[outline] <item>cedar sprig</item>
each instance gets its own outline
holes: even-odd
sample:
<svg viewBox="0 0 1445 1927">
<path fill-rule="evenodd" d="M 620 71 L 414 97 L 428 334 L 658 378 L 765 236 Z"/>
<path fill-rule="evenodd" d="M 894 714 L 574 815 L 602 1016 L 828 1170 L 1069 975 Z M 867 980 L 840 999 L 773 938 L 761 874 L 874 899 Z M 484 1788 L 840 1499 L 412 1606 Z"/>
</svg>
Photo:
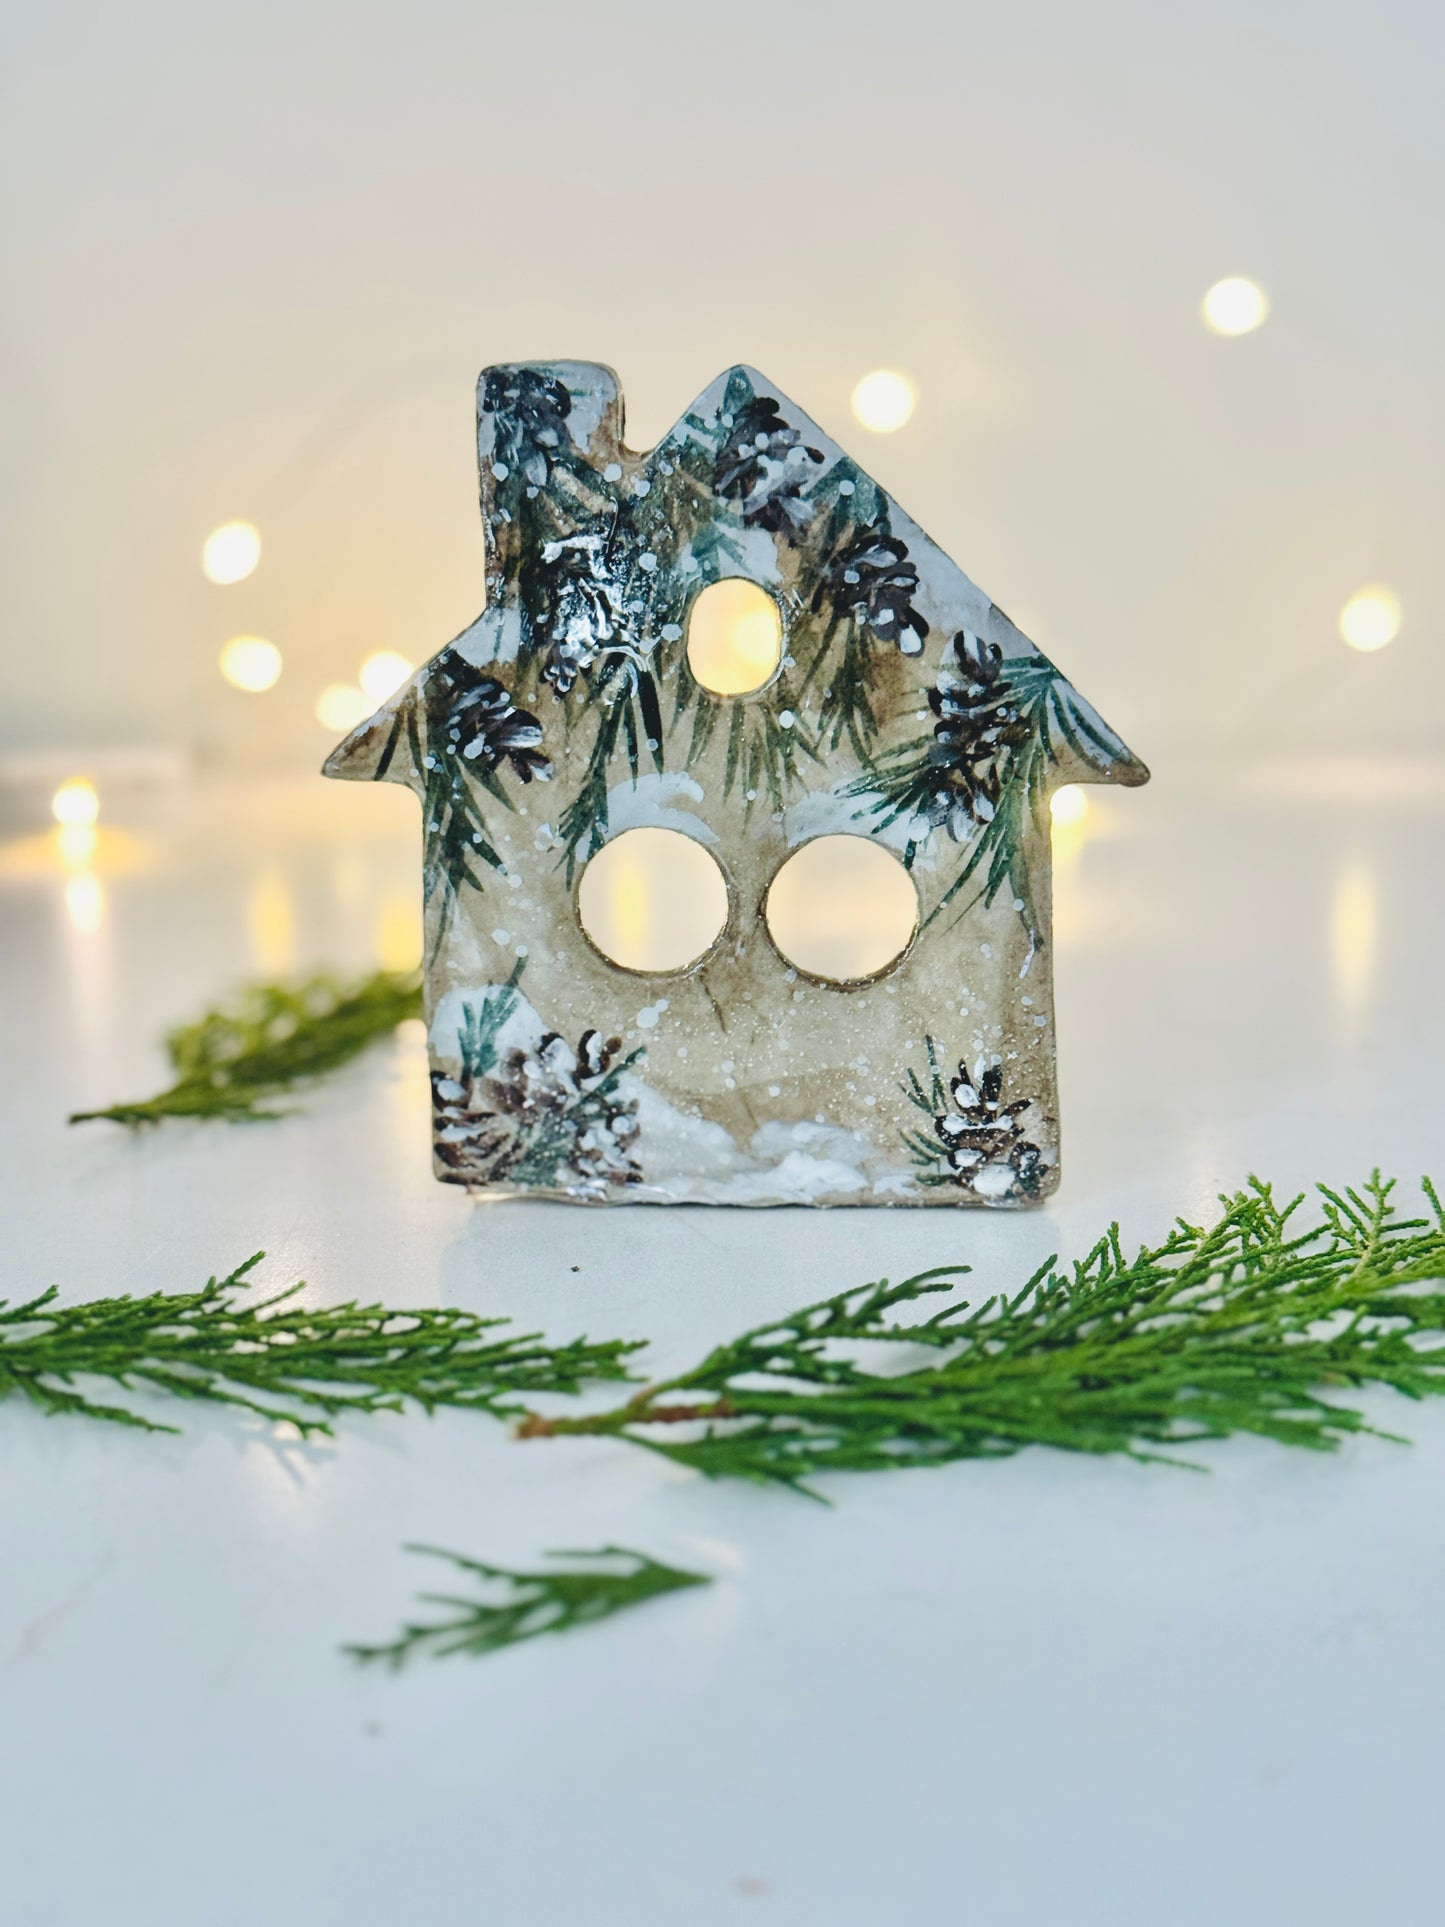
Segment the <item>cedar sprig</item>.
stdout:
<svg viewBox="0 0 1445 1927">
<path fill-rule="evenodd" d="M 841 1293 L 719 1346 L 692 1370 L 640 1391 L 620 1408 L 590 1417 L 525 1419 L 522 1437 L 611 1433 L 714 1477 L 736 1476 L 808 1490 L 805 1481 L 822 1472 L 878 1470 L 1011 1455 L 1029 1444 L 1147 1459 L 1174 1456 L 1181 1445 L 1243 1433 L 1323 1451 L 1371 1425 L 1327 1392 L 1382 1384 L 1415 1399 L 1445 1390 L 1445 1293 L 1420 1288 L 1445 1278 L 1445 1217 L 1433 1185 L 1422 1181 L 1432 1217 L 1401 1219 L 1392 1202 L 1393 1184 L 1376 1175 L 1358 1189 L 1321 1191 L 1320 1218 L 1302 1223 L 1303 1194 L 1282 1207 L 1260 1180 L 1220 1199 L 1220 1216 L 1208 1227 L 1181 1220 L 1162 1242 L 1127 1256 L 1115 1225 L 1081 1261 L 1062 1267 L 1051 1257 L 1014 1294 L 955 1300 L 922 1321 L 899 1320 L 901 1309 L 952 1290 L 970 1267 L 946 1267 Z M 855 1348 L 888 1346 L 904 1368 L 880 1369 Z"/>
<path fill-rule="evenodd" d="M 444 1609 L 445 1618 L 405 1624 L 396 1639 L 377 1645 L 351 1644 L 342 1649 L 360 1662 L 379 1662 L 397 1671 L 409 1660 L 426 1655 L 439 1659 L 457 1654 L 482 1655 L 541 1636 L 582 1628 L 668 1592 L 711 1583 L 708 1576 L 667 1566 L 638 1551 L 611 1545 L 595 1551 L 549 1553 L 548 1558 L 608 1562 L 571 1569 L 515 1570 L 464 1557 L 440 1548 L 413 1544 L 405 1550 L 446 1560 L 457 1572 L 479 1582 L 476 1597 L 440 1592 L 419 1593 L 419 1602 Z"/>
<path fill-rule="evenodd" d="M 260 984 L 247 987 L 235 999 L 168 1033 L 164 1045 L 178 1081 L 155 1097 L 71 1115 L 70 1122 L 105 1119 L 132 1126 L 154 1124 L 169 1116 L 265 1121 L 285 1114 L 263 1101 L 342 1066 L 405 1019 L 423 1014 L 420 972 L 381 971 L 350 983 L 322 974 L 296 985 Z"/>
<path fill-rule="evenodd" d="M 485 1319 L 455 1307 L 397 1310 L 377 1305 L 307 1306 L 296 1302 L 301 1283 L 249 1304 L 241 1297 L 260 1252 L 222 1279 L 213 1278 L 198 1292 L 103 1298 L 71 1305 L 57 1304 L 55 1287 L 25 1304 L 0 1303 L 0 1399 L 17 1394 L 47 1413 L 83 1415 L 157 1431 L 177 1431 L 126 1404 L 102 1403 L 80 1388 L 88 1380 L 105 1380 L 124 1390 L 240 1407 L 270 1421 L 290 1421 L 303 1435 L 328 1434 L 337 1415 L 449 1407 L 512 1416 L 537 1393 L 576 1393 L 589 1380 L 627 1380 L 625 1358 L 635 1344 L 579 1339 L 555 1346 L 536 1334 L 499 1333 L 507 1319 Z"/>
</svg>

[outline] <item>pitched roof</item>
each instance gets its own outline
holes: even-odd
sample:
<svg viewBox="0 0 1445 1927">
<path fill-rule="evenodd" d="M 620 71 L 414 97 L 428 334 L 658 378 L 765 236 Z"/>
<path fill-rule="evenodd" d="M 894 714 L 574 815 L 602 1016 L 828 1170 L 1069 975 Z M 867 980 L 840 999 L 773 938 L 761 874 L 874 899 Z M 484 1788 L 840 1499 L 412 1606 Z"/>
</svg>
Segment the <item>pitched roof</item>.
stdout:
<svg viewBox="0 0 1445 1927">
<path fill-rule="evenodd" d="M 478 443 L 488 600 L 482 614 L 447 647 L 466 663 L 506 665 L 537 651 L 530 598 L 555 596 L 554 572 L 575 582 L 574 653 L 586 651 L 585 622 L 627 625 L 614 597 L 589 599 L 587 546 L 614 542 L 625 517 L 636 525 L 640 568 L 661 575 L 644 524 L 675 526 L 678 512 L 704 502 L 703 531 L 688 547 L 686 578 L 670 585 L 675 609 L 649 596 L 638 648 L 647 652 L 660 679 L 679 670 L 687 599 L 702 580 L 739 573 L 793 591 L 832 570 L 835 589 L 846 598 L 850 544 L 873 598 L 856 618 L 918 666 L 918 692 L 951 672 L 945 658 L 955 638 L 972 637 L 969 647 L 1050 676 L 1042 727 L 1052 727 L 1056 779 L 1141 784 L 1147 768 L 1016 625 L 832 439 L 756 370 L 734 366 L 711 383 L 654 448 L 640 454 L 624 448 L 621 394 L 613 371 L 591 363 L 508 364 L 484 370 L 478 385 Z M 389 775 L 401 720 L 447 651 L 441 651 L 330 754 L 324 774 L 363 780 Z M 539 547 L 524 542 L 524 527 L 546 510 L 548 540 Z M 570 686 L 565 658 L 541 672 L 563 695 Z M 567 653 L 553 621 L 548 647 Z M 394 774 L 412 776 L 400 760 Z"/>
</svg>

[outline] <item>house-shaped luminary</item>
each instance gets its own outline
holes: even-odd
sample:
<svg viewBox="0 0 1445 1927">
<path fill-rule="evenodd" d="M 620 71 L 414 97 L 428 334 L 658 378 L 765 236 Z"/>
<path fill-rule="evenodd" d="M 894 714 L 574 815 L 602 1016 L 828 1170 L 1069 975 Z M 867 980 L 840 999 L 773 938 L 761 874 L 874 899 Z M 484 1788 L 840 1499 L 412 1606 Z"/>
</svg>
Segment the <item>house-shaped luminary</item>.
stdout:
<svg viewBox="0 0 1445 1927">
<path fill-rule="evenodd" d="M 489 368 L 478 383 L 478 433 L 487 594 L 483 614 L 331 754 L 326 775 L 408 784 L 423 807 L 427 1001 L 437 1176 L 490 1193 L 617 1202 L 1020 1205 L 1046 1196 L 1059 1182 L 1059 1141 L 1050 957 L 1050 796 L 1061 782 L 1144 783 L 1148 772 L 1061 674 L 862 469 L 757 372 L 739 366 L 715 380 L 650 453 L 627 450 L 617 378 L 603 366 L 551 362 Z M 717 867 L 716 917 L 697 954 L 639 972 L 605 953 L 582 926 L 588 876 L 603 850 L 641 829 L 684 836 Z M 908 926 L 883 960 L 840 980 L 776 927 L 785 866 L 837 838 L 866 839 L 908 896 Z M 744 583 L 773 616 L 779 646 L 757 689 L 727 695 L 699 671 L 694 631 L 711 585 Z"/>
</svg>

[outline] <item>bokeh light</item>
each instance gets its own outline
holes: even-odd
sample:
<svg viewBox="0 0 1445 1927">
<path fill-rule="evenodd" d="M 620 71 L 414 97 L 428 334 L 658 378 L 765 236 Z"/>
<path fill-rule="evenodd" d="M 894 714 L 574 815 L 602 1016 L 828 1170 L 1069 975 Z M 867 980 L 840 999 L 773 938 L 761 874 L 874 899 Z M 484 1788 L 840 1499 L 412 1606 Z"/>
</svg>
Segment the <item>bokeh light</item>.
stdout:
<svg viewBox="0 0 1445 1927">
<path fill-rule="evenodd" d="M 253 878 L 247 906 L 252 966 L 263 977 L 277 977 L 287 973 L 294 967 L 296 908 L 290 881 L 282 871 L 272 866 L 263 869 Z"/>
<path fill-rule="evenodd" d="M 225 680 L 237 689 L 252 693 L 260 693 L 274 686 L 283 670 L 280 650 L 270 641 L 259 637 L 242 635 L 231 638 L 222 648 L 219 658 L 220 671 Z"/>
<path fill-rule="evenodd" d="M 905 375 L 892 370 L 880 369 L 869 373 L 859 380 L 852 392 L 851 404 L 854 415 L 861 425 L 876 433 L 892 433 L 906 424 L 914 412 L 918 395 L 913 384 Z"/>
<path fill-rule="evenodd" d="M 1240 336 L 1261 326 L 1270 311 L 1268 297 L 1256 283 L 1241 277 L 1231 277 L 1219 281 L 1209 288 L 1202 303 L 1202 314 L 1206 325 L 1215 333 L 1226 336 Z"/>
<path fill-rule="evenodd" d="M 1374 873 L 1362 859 L 1353 855 L 1337 877 L 1331 907 L 1331 946 L 1334 980 L 1342 1012 L 1350 1017 L 1367 1004 L 1374 978 L 1379 934 L 1380 913 Z"/>
<path fill-rule="evenodd" d="M 1359 591 L 1346 603 L 1339 616 L 1339 630 L 1344 641 L 1353 649 L 1367 653 L 1383 648 L 1398 636 L 1402 620 L 1402 610 L 1399 601 L 1389 589 L 1379 586 L 1370 586 Z"/>
<path fill-rule="evenodd" d="M 63 826 L 95 824 L 99 814 L 99 799 L 93 783 L 84 778 L 73 778 L 62 784 L 54 793 L 51 803 L 52 814 L 56 822 Z"/>
<path fill-rule="evenodd" d="M 340 733 L 349 732 L 370 715 L 373 705 L 371 700 L 361 688 L 352 684 L 332 684 L 323 689 L 316 702 L 315 713 L 318 720 L 328 730 Z"/>
<path fill-rule="evenodd" d="M 85 869 L 94 861 L 99 845 L 99 831 L 93 822 L 62 823 L 55 832 L 62 865 L 68 870 L 76 871 Z"/>
<path fill-rule="evenodd" d="M 65 886 L 65 902 L 68 919 L 75 930 L 84 935 L 94 935 L 101 929 L 104 916 L 104 894 L 99 880 L 92 872 L 71 876 Z"/>
<path fill-rule="evenodd" d="M 1054 824 L 1065 829 L 1080 824 L 1089 811 L 1089 800 L 1083 788 L 1075 784 L 1065 784 L 1055 790 L 1051 799 L 1051 816 Z"/>
<path fill-rule="evenodd" d="M 385 701 L 401 687 L 413 673 L 415 665 L 399 653 L 389 649 L 382 649 L 369 654 L 360 666 L 359 683 L 371 703 L 377 705 Z"/>
<path fill-rule="evenodd" d="M 395 971 L 419 968 L 423 953 L 423 928 L 422 907 L 419 894 L 391 895 L 381 901 L 376 914 L 374 952 L 376 964 L 382 969 Z"/>
<path fill-rule="evenodd" d="M 261 549 L 260 534 L 251 523 L 235 520 L 212 531 L 204 543 L 202 554 L 202 569 L 211 582 L 221 585 L 233 584 L 247 578 L 257 566 Z"/>
</svg>

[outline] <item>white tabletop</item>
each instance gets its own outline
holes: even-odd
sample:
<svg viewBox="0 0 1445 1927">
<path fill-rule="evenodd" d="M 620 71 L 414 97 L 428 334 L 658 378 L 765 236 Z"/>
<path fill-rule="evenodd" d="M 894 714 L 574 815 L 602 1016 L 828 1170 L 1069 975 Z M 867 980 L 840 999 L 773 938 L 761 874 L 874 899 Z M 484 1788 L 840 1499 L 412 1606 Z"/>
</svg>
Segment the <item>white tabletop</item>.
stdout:
<svg viewBox="0 0 1445 1927">
<path fill-rule="evenodd" d="M 1434 1922 L 1445 1697 L 1439 1661 L 1445 1413 L 1374 1395 L 1365 1405 L 1414 1446 L 1361 1439 L 1330 1458 L 1243 1440 L 1208 1449 L 1209 1476 L 1031 1451 L 1008 1462 L 826 1482 L 831 1509 L 783 1493 L 713 1485 L 610 1441 L 519 1444 L 490 1419 L 451 1414 L 345 1421 L 333 1446 L 301 1449 L 228 1412 L 186 1408 L 177 1440 L 0 1405 L 0 1917 L 8 1927 L 303 1927 L 435 1920 L 881 1927 L 918 1919 L 1008 1927 Z M 0 853 L 5 1296 L 188 1288 L 264 1245 L 266 1283 L 305 1277 L 313 1294 L 502 1312 L 553 1335 L 648 1336 L 656 1373 L 765 1316 L 857 1282 L 961 1258 L 987 1289 L 1019 1282 L 1048 1251 L 1080 1252 L 1112 1217 L 1137 1239 L 1255 1171 L 1285 1186 L 1445 1169 L 1440 772 L 1400 766 L 1266 768 L 1094 797 L 1087 835 L 1058 865 L 1057 981 L 1064 1126 L 1064 1189 L 1038 1214 L 480 1206 L 432 1181 L 419 1025 L 305 1097 L 303 1113 L 273 1126 L 175 1125 L 136 1139 L 103 1124 L 67 1131 L 66 1111 L 156 1089 L 158 1031 L 258 969 L 367 965 L 404 939 L 419 883 L 414 807 L 405 795 L 324 787 L 183 791 L 106 832 L 95 882 L 70 889 L 43 835 L 16 835 Z M 717 1583 L 564 1639 L 384 1676 L 343 1660 L 341 1642 L 389 1636 L 429 1573 L 400 1550 L 411 1539 L 506 1562 L 615 1541 L 715 1574 Z"/>
</svg>

